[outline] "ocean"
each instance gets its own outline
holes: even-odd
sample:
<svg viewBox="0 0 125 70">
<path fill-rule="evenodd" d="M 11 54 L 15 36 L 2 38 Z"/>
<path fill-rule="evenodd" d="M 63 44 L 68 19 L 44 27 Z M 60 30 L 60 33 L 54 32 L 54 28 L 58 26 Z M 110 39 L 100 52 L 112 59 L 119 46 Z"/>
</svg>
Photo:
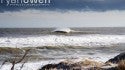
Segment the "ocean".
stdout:
<svg viewBox="0 0 125 70">
<path fill-rule="evenodd" d="M 14 54 L 12 53 L 13 49 L 9 52 L 10 51 L 3 51 L 6 49 L 3 48 L 18 48 L 23 50 L 29 48 L 27 49 L 31 49 L 30 53 L 28 53 L 28 62 L 30 63 L 27 63 L 23 70 L 36 70 L 33 66 L 36 65 L 39 67 L 34 67 L 37 68 L 38 68 L 42 66 L 43 65 L 50 63 L 57 62 L 61 60 L 72 59 L 81 59 L 90 58 L 97 61 L 101 61 L 104 62 L 111 58 L 112 58 L 120 53 L 124 52 L 125 48 L 125 27 L 85 27 L 81 28 L 69 28 L 73 31 L 69 33 L 58 33 L 53 31 L 57 28 L 0 28 L 0 48 L 4 49 L 0 53 L 0 59 L 1 63 L 6 59 L 14 57 L 15 53 Z M 2 70 L 9 70 L 9 67 L 11 67 L 11 65 L 10 64 L 8 68 L 7 65 L 3 68 L 2 66 Z M 19 52 L 19 55 L 22 55 L 23 53 L 24 52 Z M 16 68 L 20 67 L 19 66 L 18 64 Z"/>
</svg>

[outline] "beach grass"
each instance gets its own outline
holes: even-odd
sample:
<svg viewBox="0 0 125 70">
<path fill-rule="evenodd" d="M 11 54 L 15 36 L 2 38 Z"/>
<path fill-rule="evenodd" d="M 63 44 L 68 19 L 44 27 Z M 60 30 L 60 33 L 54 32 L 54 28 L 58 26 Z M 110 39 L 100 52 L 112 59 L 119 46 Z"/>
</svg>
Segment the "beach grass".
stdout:
<svg viewBox="0 0 125 70">
<path fill-rule="evenodd" d="M 125 70 L 125 60 L 121 60 L 118 64 L 118 70 Z"/>
</svg>

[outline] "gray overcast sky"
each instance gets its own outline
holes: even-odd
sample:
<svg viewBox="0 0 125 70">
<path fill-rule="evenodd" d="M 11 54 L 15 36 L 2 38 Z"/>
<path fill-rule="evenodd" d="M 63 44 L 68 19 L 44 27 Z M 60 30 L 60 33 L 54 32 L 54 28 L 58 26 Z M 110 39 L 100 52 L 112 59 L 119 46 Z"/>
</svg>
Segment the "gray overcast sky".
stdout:
<svg viewBox="0 0 125 70">
<path fill-rule="evenodd" d="M 7 6 L 2 3 L 0 5 L 0 27 L 6 28 L 6 27 L 10 28 L 17 27 L 124 27 L 125 25 L 125 0 L 89 0 L 51 0 L 53 4 L 51 5 L 50 3 L 49 7 L 27 7 L 29 8 L 21 7 L 13 7 Z"/>
<path fill-rule="evenodd" d="M 9 12 L 1 13 L 0 16 L 0 27 L 114 27 L 114 26 L 116 27 L 123 26 L 121 27 L 125 26 L 125 11 L 115 11 L 99 12 L 84 12 L 72 11 L 63 13 L 59 12 L 51 11 L 46 11 L 30 10 L 24 10 L 26 11 L 18 12 Z"/>
</svg>

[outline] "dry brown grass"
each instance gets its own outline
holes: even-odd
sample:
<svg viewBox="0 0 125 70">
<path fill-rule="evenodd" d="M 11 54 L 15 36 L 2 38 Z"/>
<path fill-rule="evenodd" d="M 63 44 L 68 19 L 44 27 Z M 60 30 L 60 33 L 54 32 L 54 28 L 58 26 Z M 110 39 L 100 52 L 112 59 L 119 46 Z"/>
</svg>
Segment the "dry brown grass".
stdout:
<svg viewBox="0 0 125 70">
<path fill-rule="evenodd" d="M 96 67 L 100 67 L 104 65 L 105 64 L 101 62 L 97 62 L 92 60 L 87 60 L 86 58 L 86 60 L 78 62 L 80 65 L 85 66 Z"/>
<path fill-rule="evenodd" d="M 57 64 L 49 64 L 45 66 L 41 69 L 39 70 L 104 70 L 100 67 L 104 64 L 103 63 L 90 60 L 85 60 L 77 62 L 76 62 L 69 60 L 65 60 L 67 61 L 63 61 Z M 56 69 L 59 67 L 61 66 L 61 68 L 60 69 Z"/>
<path fill-rule="evenodd" d="M 125 60 L 121 60 L 118 64 L 118 70 L 125 70 Z"/>
<path fill-rule="evenodd" d="M 86 59 L 76 62 L 71 61 L 73 60 L 67 60 L 62 62 L 69 64 L 67 65 L 71 65 L 72 64 L 81 66 L 81 69 L 84 70 L 102 70 L 101 67 L 105 64 L 103 62 L 99 62 L 89 59 Z"/>
</svg>

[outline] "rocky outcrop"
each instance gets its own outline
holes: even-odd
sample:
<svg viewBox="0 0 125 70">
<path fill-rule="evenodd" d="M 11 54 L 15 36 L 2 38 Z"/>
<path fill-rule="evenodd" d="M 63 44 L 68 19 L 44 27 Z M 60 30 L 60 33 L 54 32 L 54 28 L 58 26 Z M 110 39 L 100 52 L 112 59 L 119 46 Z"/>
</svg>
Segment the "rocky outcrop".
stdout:
<svg viewBox="0 0 125 70">
<path fill-rule="evenodd" d="M 63 62 L 61 62 L 57 64 L 48 64 L 44 66 L 40 69 L 38 70 L 56 70 L 54 69 L 59 70 L 81 70 L 81 66 L 77 64 L 70 64 Z"/>
<path fill-rule="evenodd" d="M 86 60 L 78 62 L 72 63 L 73 62 L 68 63 L 70 62 L 61 62 L 57 64 L 48 64 L 44 66 L 40 69 L 38 70 L 125 70 L 125 52 L 123 53 L 122 53 L 111 59 L 110 59 L 105 63 L 95 62 L 97 61 Z"/>
<path fill-rule="evenodd" d="M 103 63 L 100 62 L 97 62 L 92 60 L 85 59 L 85 60 L 79 61 L 79 62 L 73 62 L 73 61 L 64 61 L 57 64 L 48 64 L 44 66 L 40 70 L 90 70 L 93 69 L 93 67 L 99 67 L 103 65 Z M 91 67 L 92 67 L 92 68 Z M 89 69 L 90 68 L 90 69 Z M 101 69 L 101 68 L 100 69 Z"/>
<path fill-rule="evenodd" d="M 121 60 L 125 60 L 125 51 L 124 53 L 120 53 L 120 54 L 113 58 L 108 60 L 107 62 L 116 63 L 116 64 L 120 62 Z"/>
</svg>

